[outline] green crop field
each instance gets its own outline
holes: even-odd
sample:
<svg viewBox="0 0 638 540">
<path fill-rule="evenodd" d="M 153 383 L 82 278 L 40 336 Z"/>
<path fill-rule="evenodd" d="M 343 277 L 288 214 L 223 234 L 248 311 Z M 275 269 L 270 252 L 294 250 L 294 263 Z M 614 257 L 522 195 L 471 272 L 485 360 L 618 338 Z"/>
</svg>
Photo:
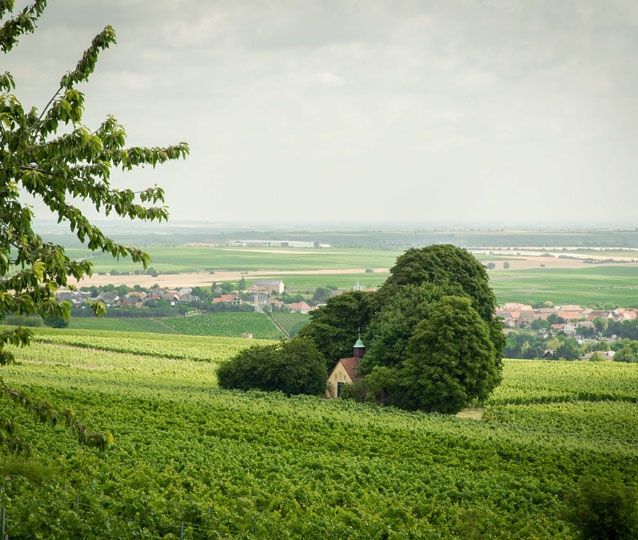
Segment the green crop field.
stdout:
<svg viewBox="0 0 638 540">
<path fill-rule="evenodd" d="M 574 269 L 538 268 L 523 270 L 497 270 L 489 272 L 491 285 L 499 303 L 514 302 L 538 302 L 551 301 L 555 303 L 587 305 L 591 303 L 610 304 L 628 307 L 638 305 L 638 266 L 627 266 L 609 265 Z M 381 285 L 390 274 L 384 273 L 358 274 L 281 276 L 288 289 L 301 291 L 310 291 L 319 286 L 333 286 L 346 289 L 351 287 L 358 281 L 363 287 L 373 287 Z"/>
<path fill-rule="evenodd" d="M 245 333 L 252 333 L 254 338 L 261 339 L 276 339 L 284 336 L 265 314 L 250 312 L 218 312 L 214 313 L 159 318 L 105 317 L 101 318 L 85 317 L 72 318 L 69 325 L 71 329 L 103 330 L 133 332 L 150 332 L 166 334 L 178 334 L 208 336 L 240 337 Z"/>
<path fill-rule="evenodd" d="M 593 302 L 604 304 L 613 304 L 623 306 L 638 306 L 638 266 L 598 266 L 584 269 L 542 269 L 494 271 L 490 273 L 491 284 L 500 303 L 509 302 L 540 302 L 549 300 L 555 303 L 564 303 L 586 305 Z"/>
<path fill-rule="evenodd" d="M 240 338 L 197 336 L 175 335 L 165 335 L 152 333 L 144 334 L 91 330 L 38 328 L 34 338 L 35 342 L 45 344 L 105 351 L 109 352 L 134 354 L 159 358 L 183 359 L 198 361 L 219 362 L 227 359 L 245 348 L 257 343 L 264 343 L 269 342 L 264 340 L 257 341 Z M 20 352 L 29 353 L 35 348 L 31 347 Z"/>
<path fill-rule="evenodd" d="M 349 248 L 227 248 L 184 246 L 153 246 L 147 249 L 152 258 L 151 265 L 156 271 L 175 273 L 186 272 L 235 270 L 239 271 L 260 270 L 293 270 L 297 271 L 331 269 L 388 268 L 393 266 L 396 259 L 403 251 L 396 250 Z M 141 265 L 137 264 L 126 258 L 115 260 L 107 254 L 95 253 L 79 248 L 67 248 L 68 255 L 73 258 L 89 258 L 93 263 L 94 272 L 109 272 L 113 269 L 123 272 L 133 272 L 141 269 Z M 478 259 L 507 260 L 509 257 L 490 256 L 479 254 Z"/>
<path fill-rule="evenodd" d="M 568 498 L 584 475 L 600 480 L 615 475 L 629 482 L 638 476 L 638 365 L 613 363 L 505 361 L 504 382 L 487 405 L 483 421 L 405 412 L 349 402 L 273 394 L 223 391 L 216 388 L 214 365 L 255 341 L 221 338 L 37 329 L 34 346 L 16 351 L 18 364 L 0 368 L 5 383 L 36 400 L 47 400 L 50 411 L 69 409 L 89 430 L 112 432 L 115 443 L 105 451 L 83 445 L 65 424 L 45 425 L 0 389 L 0 424 L 12 421 L 11 439 L 22 453 L 0 442 L 0 507 L 5 508 L 9 538 L 180 538 L 252 538 L 448 538 L 576 538 L 576 531 L 564 519 Z"/>
<path fill-rule="evenodd" d="M 152 258 L 151 266 L 159 272 L 188 272 L 226 270 L 309 270 L 359 268 L 388 268 L 393 265 L 396 258 L 402 252 L 370 249 L 302 248 L 281 248 L 277 249 L 259 248 L 225 248 L 178 246 L 148 248 Z M 109 255 L 95 254 L 75 248 L 69 248 L 70 257 L 79 258 L 89 257 L 93 263 L 95 272 L 108 272 L 112 269 L 129 272 L 141 269 L 141 265 L 133 263 L 130 259 L 113 260 Z"/>
<path fill-rule="evenodd" d="M 175 273 L 200 271 L 211 272 L 227 270 L 238 271 L 273 270 L 272 277 L 283 279 L 289 291 L 312 292 L 316 287 L 329 286 L 345 289 L 351 288 L 358 280 L 363 287 L 375 287 L 381 285 L 389 274 L 381 272 L 346 274 L 309 274 L 293 275 L 277 274 L 278 271 L 306 271 L 372 268 L 390 268 L 402 252 L 377 249 L 335 248 L 322 249 L 306 248 L 218 248 L 183 246 L 168 247 L 151 247 L 152 267 L 158 271 Z M 620 266 L 611 264 L 581 268 L 536 268 L 524 270 L 504 270 L 500 269 L 489 272 L 499 303 L 550 301 L 557 303 L 588 304 L 593 302 L 626 306 L 638 305 L 638 265 Z M 139 271 L 141 267 L 125 259 L 116 261 L 102 254 L 91 257 L 97 272 L 108 272 L 113 269 L 125 272 Z M 614 256 L 631 256 L 633 252 L 621 250 L 609 251 L 579 250 L 572 253 Z M 476 256 L 482 261 L 505 261 L 512 257 L 480 254 Z M 70 254 L 74 257 L 86 256 L 88 252 L 70 247 Z"/>
</svg>

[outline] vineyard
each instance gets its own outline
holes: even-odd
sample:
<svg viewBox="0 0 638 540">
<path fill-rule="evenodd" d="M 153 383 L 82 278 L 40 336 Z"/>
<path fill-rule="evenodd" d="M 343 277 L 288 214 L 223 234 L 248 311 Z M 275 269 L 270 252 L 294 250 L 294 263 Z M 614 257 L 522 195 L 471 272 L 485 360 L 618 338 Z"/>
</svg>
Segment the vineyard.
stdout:
<svg viewBox="0 0 638 540">
<path fill-rule="evenodd" d="M 144 332 L 166 334 L 178 334 L 198 336 L 213 336 L 240 337 L 244 334 L 251 333 L 255 339 L 277 339 L 284 336 L 265 314 L 250 312 L 221 312 L 217 313 L 199 314 L 185 317 L 181 316 L 157 318 L 109 317 L 98 318 L 88 317 L 80 317 L 72 318 L 70 322 L 70 329 L 103 330 L 125 332 Z"/>
<path fill-rule="evenodd" d="M 237 339 L 150 334 L 37 330 L 34 346 L 16 351 L 18 364 L 0 369 L 6 384 L 58 410 L 69 409 L 90 430 L 113 433 L 115 443 L 106 450 L 84 446 L 64 424 L 46 425 L 0 390 L 0 427 L 12 423 L 11 440 L 23 442 L 20 452 L 0 442 L 0 508 L 5 508 L 9 538 L 218 538 L 225 537 L 382 538 L 575 538 L 576 532 L 564 519 L 567 501 L 583 476 L 603 479 L 615 474 L 630 482 L 638 476 L 638 366 L 629 364 L 574 362 L 505 361 L 505 380 L 486 406 L 483 421 L 400 411 L 346 402 L 271 394 L 222 391 L 216 388 L 214 366 L 255 341 Z"/>
<path fill-rule="evenodd" d="M 307 314 L 296 313 L 285 311 L 278 312 L 274 312 L 269 315 L 275 326 L 282 330 L 285 336 L 293 336 L 305 325 L 310 321 L 310 316 Z"/>
</svg>

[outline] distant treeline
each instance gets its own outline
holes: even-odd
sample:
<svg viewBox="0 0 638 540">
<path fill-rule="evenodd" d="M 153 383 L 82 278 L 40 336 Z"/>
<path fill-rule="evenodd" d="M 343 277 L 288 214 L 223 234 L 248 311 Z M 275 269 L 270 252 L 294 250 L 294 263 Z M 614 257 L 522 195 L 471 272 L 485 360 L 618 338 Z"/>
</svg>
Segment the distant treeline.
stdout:
<svg viewBox="0 0 638 540">
<path fill-rule="evenodd" d="M 109 229 L 108 233 L 116 240 L 124 243 L 145 247 L 156 245 L 182 245 L 188 243 L 217 243 L 221 244 L 245 240 L 272 241 L 275 248 L 277 242 L 298 241 L 324 243 L 335 247 L 354 248 L 402 249 L 440 243 L 448 243 L 467 248 L 492 247 L 498 248 L 535 247 L 541 248 L 558 247 L 601 247 L 638 248 L 638 228 L 625 230 L 563 230 L 513 231 L 505 229 L 449 230 L 416 229 L 360 230 L 254 230 L 234 230 L 222 231 L 210 227 L 167 227 L 159 234 L 148 231 L 136 234 L 128 230 Z M 80 247 L 78 240 L 70 234 L 55 234 L 54 240 L 70 247 Z"/>
</svg>

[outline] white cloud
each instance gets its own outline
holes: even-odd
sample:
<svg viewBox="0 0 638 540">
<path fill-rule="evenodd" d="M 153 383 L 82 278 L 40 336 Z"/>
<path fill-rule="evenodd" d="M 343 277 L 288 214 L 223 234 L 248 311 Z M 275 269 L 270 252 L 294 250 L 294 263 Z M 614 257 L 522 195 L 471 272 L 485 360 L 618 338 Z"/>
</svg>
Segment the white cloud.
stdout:
<svg viewBox="0 0 638 540">
<path fill-rule="evenodd" d="M 87 121 L 93 124 L 112 112 L 126 125 L 132 144 L 166 144 L 186 138 L 194 149 L 188 161 L 128 177 L 137 185 L 156 182 L 165 185 L 173 217 L 230 220 L 362 219 L 505 220 L 550 221 L 556 216 L 573 221 L 635 216 L 634 202 L 638 196 L 635 172 L 638 168 L 638 41 L 638 3 L 629 0 L 508 2 L 454 2 L 399 0 L 331 1 L 156 0 L 150 10 L 148 1 L 69 0 L 50 4 L 37 34 L 27 37 L 8 58 L 7 67 L 15 72 L 21 96 L 30 104 L 46 102 L 61 74 L 73 65 L 94 34 L 108 22 L 118 30 L 118 46 L 103 53 L 91 83 L 82 87 L 87 96 Z M 265 187 L 277 195 L 267 201 L 253 195 Z M 354 210 L 348 200 L 356 194 L 359 203 Z"/>
</svg>

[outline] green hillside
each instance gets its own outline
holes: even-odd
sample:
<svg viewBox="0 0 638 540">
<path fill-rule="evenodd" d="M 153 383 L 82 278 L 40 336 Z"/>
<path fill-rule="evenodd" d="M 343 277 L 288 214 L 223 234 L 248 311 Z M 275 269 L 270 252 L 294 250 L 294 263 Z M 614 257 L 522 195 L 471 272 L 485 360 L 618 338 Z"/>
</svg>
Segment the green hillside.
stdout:
<svg viewBox="0 0 638 540">
<path fill-rule="evenodd" d="M 170 335 L 38 330 L 34 346 L 17 351 L 17 365 L 0 368 L 5 383 L 36 400 L 47 400 L 50 412 L 73 409 L 74 417 L 95 432 L 112 432 L 115 442 L 104 451 L 78 443 L 76 434 L 62 423 L 47 425 L 0 389 L 0 426 L 14 426 L 0 445 L 0 506 L 7 510 L 9 538 L 179 538 L 182 528 L 184 538 L 248 537 L 261 538 L 447 538 L 575 538 L 576 531 L 564 519 L 568 498 L 584 475 L 602 479 L 618 474 L 627 481 L 638 477 L 638 365 L 614 363 L 506 361 L 504 382 L 487 406 L 482 422 L 314 398 L 223 391 L 216 389 L 214 365 L 255 341 Z"/>
</svg>

